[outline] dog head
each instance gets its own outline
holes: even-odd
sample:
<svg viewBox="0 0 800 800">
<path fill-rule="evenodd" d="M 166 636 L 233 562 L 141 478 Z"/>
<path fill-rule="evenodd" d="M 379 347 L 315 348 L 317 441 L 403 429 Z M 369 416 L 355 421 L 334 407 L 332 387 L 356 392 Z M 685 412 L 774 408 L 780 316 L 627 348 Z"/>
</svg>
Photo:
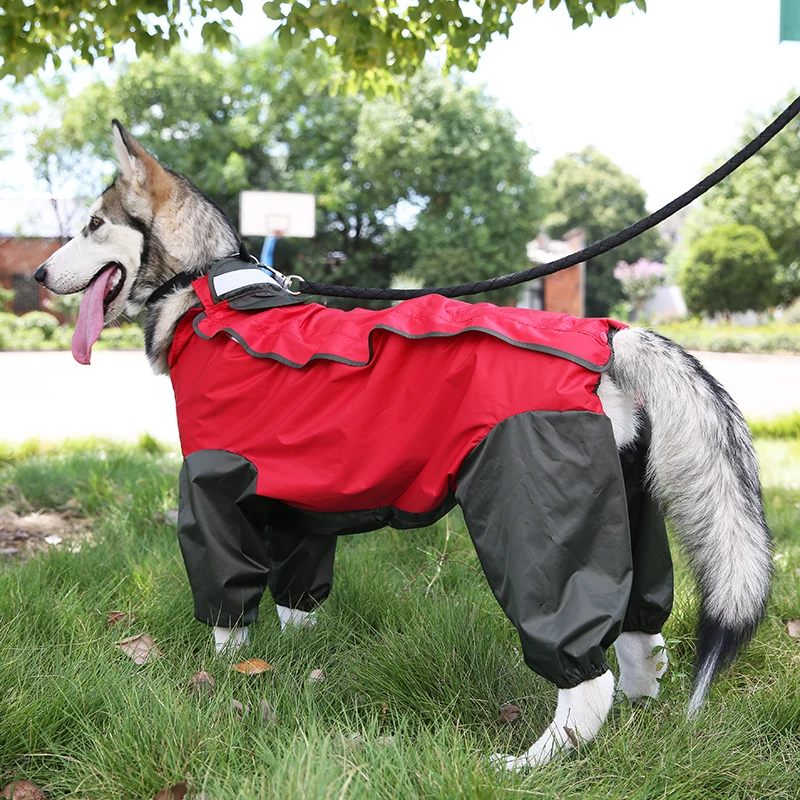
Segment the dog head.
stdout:
<svg viewBox="0 0 800 800">
<path fill-rule="evenodd" d="M 180 271 L 196 272 L 204 264 L 235 250 L 238 239 L 225 216 L 184 177 L 165 168 L 115 119 L 112 125 L 113 148 L 119 165 L 117 177 L 90 208 L 88 221 L 81 232 L 57 251 L 35 271 L 34 278 L 53 293 L 63 295 L 84 292 L 72 345 L 73 354 L 80 363 L 88 364 L 92 347 L 105 325 L 115 320 L 124 312 L 135 314 L 142 308 L 154 290 Z"/>
</svg>

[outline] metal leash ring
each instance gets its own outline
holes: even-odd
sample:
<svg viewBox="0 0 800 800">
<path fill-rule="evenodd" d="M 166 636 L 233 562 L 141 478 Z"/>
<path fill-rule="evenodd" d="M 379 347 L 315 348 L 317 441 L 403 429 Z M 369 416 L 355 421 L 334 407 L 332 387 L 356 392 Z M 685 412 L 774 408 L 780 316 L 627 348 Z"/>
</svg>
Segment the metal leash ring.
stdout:
<svg viewBox="0 0 800 800">
<path fill-rule="evenodd" d="M 298 296 L 303 293 L 299 291 L 292 291 L 291 288 L 292 283 L 295 279 L 300 282 L 304 284 L 305 280 L 302 276 L 295 274 L 285 276 L 285 281 L 284 288 L 287 293 L 294 296 Z"/>
</svg>

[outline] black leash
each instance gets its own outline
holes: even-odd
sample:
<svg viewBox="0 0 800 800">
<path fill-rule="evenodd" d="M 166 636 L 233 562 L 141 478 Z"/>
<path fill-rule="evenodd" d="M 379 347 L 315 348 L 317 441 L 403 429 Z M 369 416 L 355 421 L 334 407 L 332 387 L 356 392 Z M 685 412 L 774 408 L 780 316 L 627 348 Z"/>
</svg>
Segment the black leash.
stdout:
<svg viewBox="0 0 800 800">
<path fill-rule="evenodd" d="M 523 271 L 469 284 L 434 288 L 412 289 L 395 289 L 339 286 L 300 280 L 297 287 L 302 293 L 347 298 L 393 300 L 400 300 L 435 294 L 451 297 L 465 296 L 512 286 L 546 276 L 596 257 L 625 243 L 660 223 L 680 210 L 715 186 L 757 152 L 800 113 L 800 96 L 771 123 L 749 143 L 725 163 L 689 190 L 647 217 L 622 230 L 571 255 Z"/>
</svg>

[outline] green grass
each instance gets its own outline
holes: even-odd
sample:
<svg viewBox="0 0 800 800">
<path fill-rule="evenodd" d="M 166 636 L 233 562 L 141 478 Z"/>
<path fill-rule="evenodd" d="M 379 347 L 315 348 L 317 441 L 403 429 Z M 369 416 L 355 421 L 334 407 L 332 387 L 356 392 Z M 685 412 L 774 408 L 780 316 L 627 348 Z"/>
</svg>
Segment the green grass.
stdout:
<svg viewBox="0 0 800 800">
<path fill-rule="evenodd" d="M 424 531 L 365 534 L 342 540 L 337 558 L 336 586 L 315 630 L 280 633 L 270 600 L 265 599 L 247 656 L 266 659 L 275 669 L 261 676 L 243 676 L 229 670 L 230 661 L 213 653 L 208 629 L 191 619 L 192 602 L 174 532 L 160 514 L 176 505 L 178 459 L 149 444 L 125 448 L 94 442 L 91 447 L 9 450 L 0 467 L 0 505 L 54 509 L 73 497 L 94 522 L 92 543 L 75 553 L 52 550 L 25 563 L 0 564 L 0 786 L 13 778 L 33 780 L 52 798 L 148 798 L 164 787 L 187 778 L 210 798 L 557 798 L 798 798 L 800 791 L 800 645 L 785 634 L 785 620 L 800 614 L 800 441 L 760 440 L 768 514 L 776 539 L 776 579 L 768 617 L 752 646 L 714 686 L 705 710 L 694 725 L 685 720 L 696 610 L 689 580 L 679 558 L 676 608 L 665 632 L 671 643 L 672 666 L 657 702 L 637 708 L 617 707 L 596 742 L 584 752 L 525 775 L 498 774 L 487 762 L 490 752 L 523 752 L 548 723 L 555 704 L 556 691 L 521 664 L 516 635 L 491 596 L 458 513 L 452 515 L 448 556 L 437 576 L 435 563 L 446 541 L 445 520 Z M 149 665 L 136 666 L 113 647 L 118 638 L 147 630 L 165 655 Z M 185 687 L 194 672 L 206 668 L 218 680 L 213 698 L 190 696 Z M 277 724 L 265 725 L 254 710 L 241 721 L 230 709 L 234 698 L 255 710 L 264 698 L 277 710 Z M 105 615 L 112 610 L 133 611 L 137 620 L 130 628 L 106 630 Z M 498 723 L 498 708 L 506 702 L 522 706 L 523 718 L 513 726 Z M 307 677 L 313 668 L 323 669 L 327 680 L 309 685 Z"/>
<path fill-rule="evenodd" d="M 793 353 L 800 352 L 800 326 L 777 322 L 772 322 L 761 326 L 745 327 L 721 324 L 711 324 L 694 319 L 687 321 L 654 326 L 658 331 L 687 349 L 699 351 L 757 353 Z"/>
</svg>

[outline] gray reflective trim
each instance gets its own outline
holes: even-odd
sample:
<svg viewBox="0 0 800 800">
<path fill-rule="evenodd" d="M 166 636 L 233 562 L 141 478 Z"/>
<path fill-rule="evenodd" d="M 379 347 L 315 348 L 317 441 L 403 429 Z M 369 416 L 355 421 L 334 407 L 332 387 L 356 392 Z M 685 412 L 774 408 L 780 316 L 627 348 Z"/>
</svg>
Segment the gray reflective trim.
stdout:
<svg viewBox="0 0 800 800">
<path fill-rule="evenodd" d="M 193 324 L 195 333 L 204 340 L 210 340 L 219 333 L 225 333 L 238 342 L 247 353 L 256 358 L 270 359 L 290 367 L 300 369 L 315 360 L 327 360 L 344 364 L 349 366 L 360 367 L 366 366 L 372 362 L 374 355 L 372 339 L 375 330 L 384 330 L 396 334 L 410 340 L 433 338 L 450 338 L 466 332 L 480 332 L 522 349 L 553 355 L 574 363 L 596 373 L 603 373 L 609 370 L 613 361 L 613 352 L 605 364 L 596 364 L 564 350 L 542 345 L 515 340 L 484 327 L 467 327 L 453 333 L 445 332 L 430 332 L 425 334 L 413 335 L 390 326 L 376 325 L 371 329 L 368 338 L 369 355 L 365 362 L 349 359 L 338 355 L 325 353 L 316 353 L 304 362 L 294 362 L 274 352 L 261 352 L 253 349 L 236 330 L 226 327 L 209 336 L 200 331 L 199 324 L 208 315 L 204 312 L 195 317 Z"/>
</svg>

